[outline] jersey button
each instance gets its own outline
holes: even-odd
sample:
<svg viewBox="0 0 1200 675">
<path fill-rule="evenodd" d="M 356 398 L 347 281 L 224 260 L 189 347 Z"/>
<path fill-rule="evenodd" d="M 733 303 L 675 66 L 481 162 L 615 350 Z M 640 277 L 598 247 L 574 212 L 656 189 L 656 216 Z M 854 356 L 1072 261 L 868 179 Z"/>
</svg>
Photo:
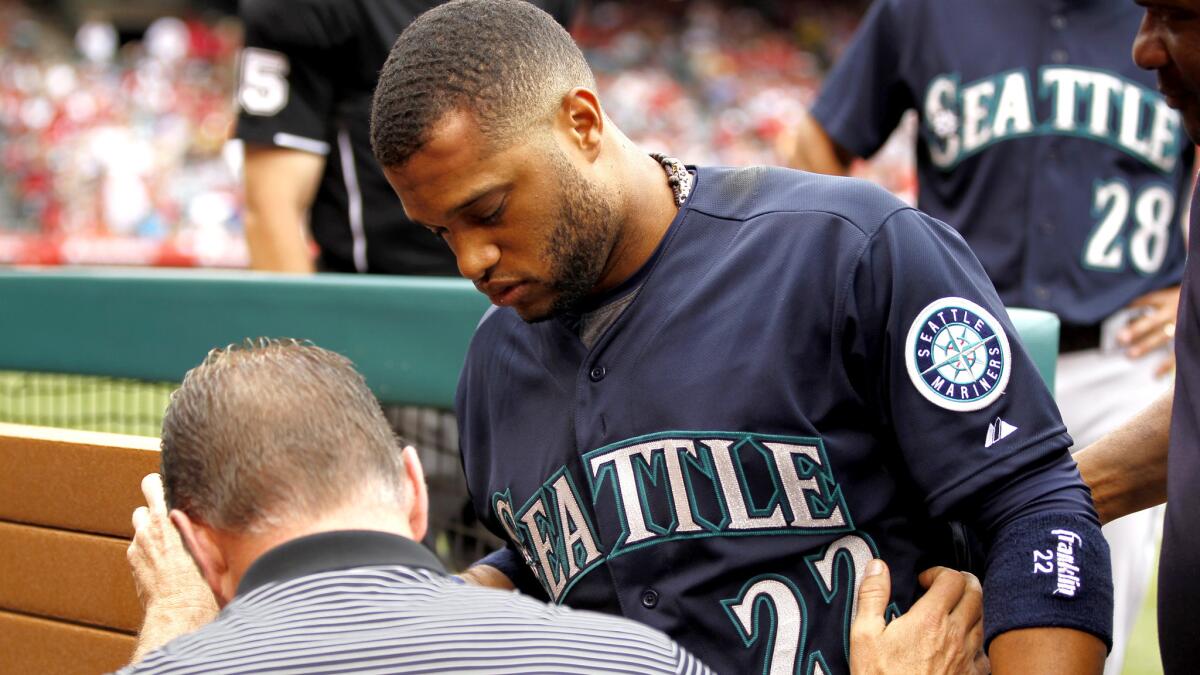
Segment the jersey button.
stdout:
<svg viewBox="0 0 1200 675">
<path fill-rule="evenodd" d="M 642 593 L 641 601 L 644 607 L 651 610 L 657 606 L 659 599 L 659 595 L 654 589 L 647 589 Z"/>
<path fill-rule="evenodd" d="M 1051 61 L 1056 64 L 1064 64 L 1069 60 L 1069 53 L 1064 49 L 1053 49 L 1050 55 Z"/>
<path fill-rule="evenodd" d="M 589 378 L 594 382 L 599 382 L 606 376 L 607 372 L 605 367 L 601 366 L 594 366 L 589 373 Z"/>
<path fill-rule="evenodd" d="M 1060 31 L 1064 30 L 1066 28 L 1067 22 L 1066 18 L 1060 14 L 1056 14 L 1051 17 L 1050 25 L 1054 29 Z"/>
</svg>

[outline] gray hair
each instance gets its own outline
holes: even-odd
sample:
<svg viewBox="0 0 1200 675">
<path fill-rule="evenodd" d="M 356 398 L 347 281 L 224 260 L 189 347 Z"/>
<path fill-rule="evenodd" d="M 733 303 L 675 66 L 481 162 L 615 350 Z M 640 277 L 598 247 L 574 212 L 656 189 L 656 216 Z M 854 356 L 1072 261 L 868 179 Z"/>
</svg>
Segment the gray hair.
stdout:
<svg viewBox="0 0 1200 675">
<path fill-rule="evenodd" d="M 372 392 L 348 358 L 305 342 L 262 338 L 210 351 L 202 363 L 188 372 L 171 398 L 163 422 L 161 463 L 167 506 L 180 509 L 216 528 L 243 533 L 258 532 L 298 518 L 311 517 L 349 503 L 399 504 L 402 498 L 404 466 L 400 445 Z"/>
</svg>

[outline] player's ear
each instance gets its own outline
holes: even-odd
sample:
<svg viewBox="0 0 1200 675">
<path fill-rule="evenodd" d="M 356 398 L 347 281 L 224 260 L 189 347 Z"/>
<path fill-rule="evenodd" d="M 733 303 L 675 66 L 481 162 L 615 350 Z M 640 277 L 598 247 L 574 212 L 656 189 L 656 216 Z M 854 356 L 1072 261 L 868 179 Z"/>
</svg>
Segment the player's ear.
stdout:
<svg viewBox="0 0 1200 675">
<path fill-rule="evenodd" d="M 235 596 L 238 579 L 232 578 L 223 550 L 218 544 L 216 534 L 211 527 L 200 521 L 191 519 L 187 514 L 178 509 L 172 509 L 168 515 L 179 532 L 184 545 L 199 569 L 201 575 L 212 592 L 218 606 L 223 608 Z"/>
<path fill-rule="evenodd" d="M 404 487 L 406 516 L 414 540 L 419 541 L 423 539 L 426 533 L 428 525 L 428 494 L 422 467 L 417 452 L 413 446 L 406 446 L 403 451 L 404 473 L 402 481 Z"/>
<path fill-rule="evenodd" d="M 577 87 L 565 94 L 559 111 L 556 117 L 556 130 L 560 136 L 564 137 L 568 147 L 580 151 L 589 162 L 594 161 L 599 156 L 605 121 L 603 112 L 597 95 L 590 89 Z"/>
</svg>

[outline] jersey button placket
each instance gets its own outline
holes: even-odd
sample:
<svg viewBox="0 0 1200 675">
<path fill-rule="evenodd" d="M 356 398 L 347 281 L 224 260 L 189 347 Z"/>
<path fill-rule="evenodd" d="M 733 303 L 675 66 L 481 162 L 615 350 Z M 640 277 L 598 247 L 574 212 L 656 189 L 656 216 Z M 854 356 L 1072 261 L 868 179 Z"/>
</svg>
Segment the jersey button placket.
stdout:
<svg viewBox="0 0 1200 675">
<path fill-rule="evenodd" d="M 659 601 L 659 593 L 653 589 L 647 589 L 642 592 L 641 601 L 642 605 L 647 609 L 654 609 L 657 605 Z"/>
</svg>

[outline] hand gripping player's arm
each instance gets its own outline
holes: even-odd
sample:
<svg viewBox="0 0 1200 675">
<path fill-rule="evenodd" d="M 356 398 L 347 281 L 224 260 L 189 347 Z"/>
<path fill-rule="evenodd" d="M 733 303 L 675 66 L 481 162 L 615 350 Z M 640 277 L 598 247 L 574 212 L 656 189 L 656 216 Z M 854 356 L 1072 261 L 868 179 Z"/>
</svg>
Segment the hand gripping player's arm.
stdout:
<svg viewBox="0 0 1200 675">
<path fill-rule="evenodd" d="M 988 551 L 984 587 L 985 642 L 994 672 L 1100 672 L 1111 637 L 1112 591 L 1108 549 L 1088 493 L 1069 454 L 1070 441 L 1049 392 L 1022 347 L 991 284 L 965 243 L 951 228 L 910 208 L 895 211 L 879 228 L 869 231 L 845 308 L 847 363 L 862 363 L 869 395 L 894 434 L 907 476 L 933 517 L 966 520 L 982 535 Z"/>
<path fill-rule="evenodd" d="M 890 574 L 883 561 L 876 559 L 868 564 L 858 597 L 858 611 L 850 630 L 850 663 L 852 675 L 985 675 L 990 672 L 988 658 L 983 654 L 982 591 L 979 582 L 973 575 L 941 567 L 928 569 L 920 575 L 920 583 L 928 590 L 907 612 L 889 622 L 885 618 L 891 598 Z"/>
</svg>

